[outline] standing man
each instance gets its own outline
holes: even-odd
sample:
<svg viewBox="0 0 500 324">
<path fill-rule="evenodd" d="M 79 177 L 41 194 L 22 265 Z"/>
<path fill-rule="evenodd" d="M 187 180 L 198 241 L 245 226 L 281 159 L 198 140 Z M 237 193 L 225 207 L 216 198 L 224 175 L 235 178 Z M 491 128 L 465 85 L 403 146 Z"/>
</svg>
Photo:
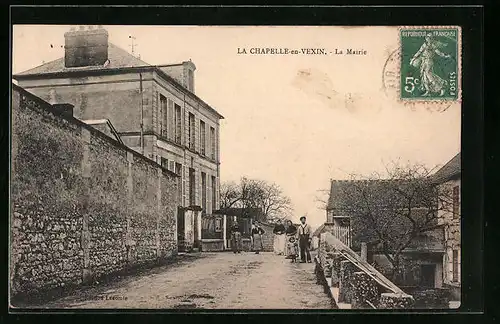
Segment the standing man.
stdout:
<svg viewBox="0 0 500 324">
<path fill-rule="evenodd" d="M 306 263 L 306 259 L 307 257 L 307 262 L 312 263 L 310 252 L 311 232 L 311 227 L 307 224 L 306 223 L 306 218 L 307 217 L 303 216 L 300 218 L 301 224 L 298 230 L 301 259 L 301 263 Z"/>
<path fill-rule="evenodd" d="M 239 223 L 235 220 L 232 225 L 231 228 L 231 244 L 233 252 L 234 253 L 241 253 L 242 244 L 241 231 Z"/>
</svg>

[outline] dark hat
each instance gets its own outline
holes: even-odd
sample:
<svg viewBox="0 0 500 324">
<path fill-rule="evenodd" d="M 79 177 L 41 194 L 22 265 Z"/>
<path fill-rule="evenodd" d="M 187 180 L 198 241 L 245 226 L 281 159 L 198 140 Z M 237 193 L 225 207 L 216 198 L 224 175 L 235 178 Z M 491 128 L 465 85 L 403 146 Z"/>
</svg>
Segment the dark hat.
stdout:
<svg viewBox="0 0 500 324">
<path fill-rule="evenodd" d="M 301 219 L 299 220 L 306 219 L 306 216 L 303 216 L 299 218 Z"/>
</svg>

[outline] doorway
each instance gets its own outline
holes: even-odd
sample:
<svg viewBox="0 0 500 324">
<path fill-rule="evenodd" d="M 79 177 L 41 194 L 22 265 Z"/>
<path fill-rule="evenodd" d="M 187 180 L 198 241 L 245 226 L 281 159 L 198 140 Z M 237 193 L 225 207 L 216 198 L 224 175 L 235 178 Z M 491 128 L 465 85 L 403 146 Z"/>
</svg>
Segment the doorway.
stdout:
<svg viewBox="0 0 500 324">
<path fill-rule="evenodd" d="M 186 252 L 186 245 L 185 239 L 186 241 L 185 232 L 185 213 L 183 208 L 182 207 L 178 207 L 177 218 L 177 230 L 178 250 L 180 252 Z"/>
<path fill-rule="evenodd" d="M 421 275 L 420 286 L 423 287 L 430 288 L 434 288 L 435 282 L 436 265 L 434 264 L 423 264 L 425 265 L 421 265 Z"/>
</svg>

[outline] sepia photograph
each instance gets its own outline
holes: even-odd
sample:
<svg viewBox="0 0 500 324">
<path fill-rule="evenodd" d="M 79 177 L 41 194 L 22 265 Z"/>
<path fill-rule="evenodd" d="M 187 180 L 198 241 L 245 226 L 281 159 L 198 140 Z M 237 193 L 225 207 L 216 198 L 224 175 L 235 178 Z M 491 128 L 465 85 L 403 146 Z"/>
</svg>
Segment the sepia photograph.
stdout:
<svg viewBox="0 0 500 324">
<path fill-rule="evenodd" d="M 9 256 L 9 305 L 17 309 L 130 309 L 331 310 L 458 309 L 461 304 L 461 221 L 462 29 L 458 26 L 315 26 L 25 25 L 12 25 L 12 49 Z"/>
</svg>

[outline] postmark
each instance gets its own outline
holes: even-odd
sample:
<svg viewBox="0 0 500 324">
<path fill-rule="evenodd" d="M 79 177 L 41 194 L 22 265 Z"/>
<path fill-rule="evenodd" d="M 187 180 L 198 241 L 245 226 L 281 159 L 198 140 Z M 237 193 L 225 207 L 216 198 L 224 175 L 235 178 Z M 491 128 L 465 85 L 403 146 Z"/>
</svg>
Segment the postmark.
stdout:
<svg viewBox="0 0 500 324">
<path fill-rule="evenodd" d="M 460 52 L 459 48 L 460 44 L 460 30 L 456 27 L 451 27 L 447 28 L 443 27 L 419 27 L 413 28 L 402 28 L 399 30 L 400 46 L 400 98 L 403 100 L 450 100 L 455 101 L 460 98 L 460 71 L 459 67 L 460 63 Z"/>
<path fill-rule="evenodd" d="M 401 100 L 400 95 L 401 90 L 400 76 L 400 69 L 401 53 L 400 48 L 393 50 L 384 64 L 382 76 L 382 88 L 387 98 L 392 102 L 397 103 L 413 111 L 421 110 L 423 109 L 434 112 L 444 112 L 455 102 L 448 100 Z"/>
</svg>

